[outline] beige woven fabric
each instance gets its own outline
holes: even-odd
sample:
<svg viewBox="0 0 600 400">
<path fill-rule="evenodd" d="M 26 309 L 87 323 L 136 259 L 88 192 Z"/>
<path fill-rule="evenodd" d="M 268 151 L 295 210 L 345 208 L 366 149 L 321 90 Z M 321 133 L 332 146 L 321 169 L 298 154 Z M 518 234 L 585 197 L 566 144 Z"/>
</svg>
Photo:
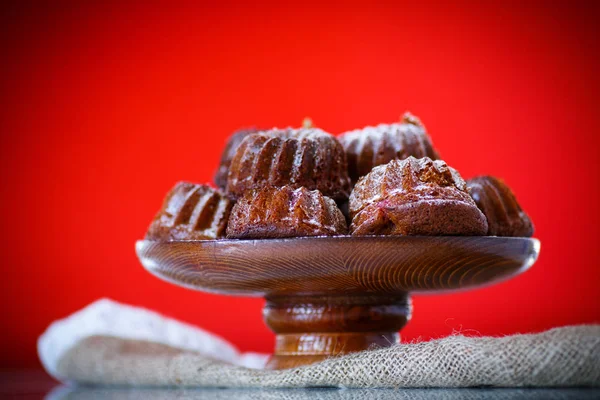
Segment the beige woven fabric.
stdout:
<svg viewBox="0 0 600 400">
<path fill-rule="evenodd" d="M 398 345 L 391 348 L 372 350 L 331 359 L 315 365 L 280 371 L 267 371 L 238 367 L 194 353 L 155 343 L 104 336 L 89 337 L 81 341 L 62 356 L 58 363 L 58 376 L 82 383 L 132 385 L 204 387 L 302 387 L 323 386 L 365 388 L 496 386 L 500 387 L 600 386 L 600 325 L 556 328 L 539 334 L 516 335 L 498 338 L 454 336 L 425 342 Z"/>
<path fill-rule="evenodd" d="M 600 389 L 594 388 L 439 388 L 358 389 L 305 388 L 293 389 L 267 389 L 241 388 L 237 389 L 187 388 L 166 388 L 138 389 L 114 387 L 83 387 L 64 386 L 54 389 L 44 400 L 211 400 L 395 400 L 554 400 L 598 400 Z"/>
</svg>

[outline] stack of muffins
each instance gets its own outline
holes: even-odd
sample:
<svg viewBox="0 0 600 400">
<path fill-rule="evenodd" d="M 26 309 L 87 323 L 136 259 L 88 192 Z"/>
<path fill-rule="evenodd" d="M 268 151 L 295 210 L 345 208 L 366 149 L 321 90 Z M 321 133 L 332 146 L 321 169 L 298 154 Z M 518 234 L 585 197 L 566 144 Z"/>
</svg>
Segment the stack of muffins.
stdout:
<svg viewBox="0 0 600 400">
<path fill-rule="evenodd" d="M 216 189 L 209 185 L 180 182 L 168 194 L 161 209 L 149 227 L 146 239 L 160 241 L 191 240 L 283 238 L 292 237 L 349 235 L 483 235 L 527 237 L 533 235 L 533 226 L 528 216 L 523 212 L 510 189 L 499 179 L 488 176 L 478 177 L 465 182 L 458 172 L 441 160 L 420 120 L 407 112 L 399 123 L 385 124 L 344 133 L 338 138 L 314 127 L 263 130 L 251 129 L 236 132 L 228 141 L 215 177 Z"/>
</svg>

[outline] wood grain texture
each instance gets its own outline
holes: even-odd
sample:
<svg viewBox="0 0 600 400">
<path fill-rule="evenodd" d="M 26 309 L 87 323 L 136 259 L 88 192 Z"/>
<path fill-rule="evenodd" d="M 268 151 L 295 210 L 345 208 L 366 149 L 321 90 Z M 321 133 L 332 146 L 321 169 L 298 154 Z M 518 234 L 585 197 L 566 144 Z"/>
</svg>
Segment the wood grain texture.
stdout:
<svg viewBox="0 0 600 400">
<path fill-rule="evenodd" d="M 410 299 L 407 294 L 396 296 L 295 296 L 269 297 L 263 312 L 264 319 L 268 327 L 276 333 L 275 351 L 266 367 L 273 369 L 288 368 L 320 361 L 325 358 L 376 347 L 387 347 L 400 341 L 398 331 L 404 327 L 410 318 L 412 309 Z"/>
<path fill-rule="evenodd" d="M 145 268 L 153 274 L 172 283 L 193 289 L 222 294 L 253 296 L 301 295 L 320 294 L 351 295 L 376 294 L 400 294 L 408 292 L 437 292 L 473 288 L 507 279 L 525 270 L 535 262 L 539 251 L 539 241 L 531 238 L 489 237 L 378 237 L 360 237 L 338 236 L 279 239 L 192 241 L 166 242 L 138 241 L 136 247 L 137 254 Z"/>
<path fill-rule="evenodd" d="M 265 296 L 267 301 L 263 314 L 265 322 L 276 335 L 275 351 L 267 367 L 273 369 L 289 368 L 321 361 L 325 358 L 375 347 L 387 347 L 399 342 L 399 332 L 411 317 L 412 309 L 408 293 L 448 291 L 473 288 L 507 279 L 525 270 L 535 262 L 539 251 L 539 240 L 527 238 L 487 237 L 397 237 L 385 236 L 359 237 L 340 236 L 281 239 L 168 242 L 138 241 L 136 247 L 137 254 L 145 268 L 156 276 L 178 285 L 198 290 L 232 295 Z"/>
</svg>

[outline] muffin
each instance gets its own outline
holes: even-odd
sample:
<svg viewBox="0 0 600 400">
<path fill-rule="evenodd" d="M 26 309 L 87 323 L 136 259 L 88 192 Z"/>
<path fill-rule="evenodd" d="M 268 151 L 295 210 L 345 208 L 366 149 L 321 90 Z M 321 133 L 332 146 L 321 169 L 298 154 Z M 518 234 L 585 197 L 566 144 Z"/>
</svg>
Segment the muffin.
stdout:
<svg viewBox="0 0 600 400">
<path fill-rule="evenodd" d="M 326 196 L 339 200 L 347 199 L 350 189 L 350 180 L 347 173 L 347 164 L 344 149 L 335 137 L 317 128 L 289 129 L 277 129 L 251 134 L 245 137 L 238 147 L 230 165 L 226 190 L 228 194 L 235 198 L 243 196 L 244 192 L 267 186 L 279 187 L 288 186 L 294 188 L 305 187 L 310 190 L 319 190 Z"/>
<path fill-rule="evenodd" d="M 430 138 L 420 120 L 406 111 L 400 123 L 382 124 L 374 127 L 370 126 L 365 128 L 344 133 L 339 138 L 346 152 L 348 164 L 348 172 L 352 182 L 356 182 L 362 176 L 366 175 L 376 166 L 385 164 L 394 159 L 405 159 L 410 156 L 417 158 L 428 157 L 435 160 L 439 157 L 433 146 Z"/>
<path fill-rule="evenodd" d="M 221 238 L 225 236 L 227 223 L 233 202 L 224 195 L 221 191 L 214 189 L 207 185 L 202 185 L 185 182 L 179 182 L 167 195 L 162 207 L 151 224 L 146 235 L 146 239 L 160 241 L 189 240 L 204 240 Z"/>
<path fill-rule="evenodd" d="M 532 237 L 534 229 L 533 225 L 528 215 L 522 210 L 510 188 L 500 179 L 491 176 L 482 176 L 467 180 L 468 189 L 472 197 L 479 208 L 487 218 L 488 226 L 487 234 L 493 236 Z"/>
<path fill-rule="evenodd" d="M 214 178 L 215 185 L 222 190 L 226 189 L 229 166 L 237 148 L 244 138 L 250 134 L 258 132 L 258 128 L 249 128 L 247 129 L 242 129 L 235 132 L 230 136 L 223 151 L 221 158 L 220 163 Z"/>
<path fill-rule="evenodd" d="M 308 236 L 333 236 L 347 233 L 347 226 L 344 217 L 332 199 L 324 196 L 317 190 L 311 191 L 303 187 L 297 188 L 289 186 L 265 188 L 247 191 L 237 202 L 233 208 L 227 229 L 227 238 L 278 238 Z"/>
<path fill-rule="evenodd" d="M 444 161 L 425 158 L 417 159 L 411 156 L 404 160 L 393 160 L 387 164 L 375 167 L 371 172 L 359 180 L 352 192 L 349 201 L 350 215 L 352 219 L 350 230 L 353 235 L 486 235 L 488 227 L 486 219 L 467 191 L 466 184 L 457 171 L 447 165 Z"/>
</svg>

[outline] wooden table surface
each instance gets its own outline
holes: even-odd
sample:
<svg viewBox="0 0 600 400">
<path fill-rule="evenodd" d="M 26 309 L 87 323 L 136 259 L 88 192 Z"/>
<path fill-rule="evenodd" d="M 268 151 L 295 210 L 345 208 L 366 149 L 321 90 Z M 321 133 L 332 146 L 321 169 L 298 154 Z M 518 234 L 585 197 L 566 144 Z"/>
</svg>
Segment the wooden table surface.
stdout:
<svg viewBox="0 0 600 400">
<path fill-rule="evenodd" d="M 35 399 L 58 400 L 68 399 L 111 400 L 157 400 L 176 398 L 180 400 L 189 399 L 255 400 L 260 399 L 306 400 L 311 399 L 336 400 L 351 400 L 432 399 L 436 400 L 471 399 L 546 399 L 550 400 L 591 399 L 600 399 L 600 388 L 524 389 L 490 388 L 442 389 L 401 389 L 395 390 L 373 389 L 330 389 L 326 388 L 261 390 L 257 389 L 171 389 L 76 387 L 61 385 L 41 370 L 5 370 L 0 371 L 0 399 Z"/>
</svg>

